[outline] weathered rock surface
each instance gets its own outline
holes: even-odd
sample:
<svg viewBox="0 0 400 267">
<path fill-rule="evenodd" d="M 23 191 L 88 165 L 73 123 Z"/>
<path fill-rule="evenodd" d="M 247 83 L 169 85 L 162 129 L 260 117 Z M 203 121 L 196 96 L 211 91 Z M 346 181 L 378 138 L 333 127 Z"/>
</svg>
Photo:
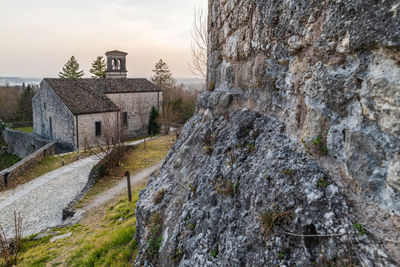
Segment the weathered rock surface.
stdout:
<svg viewBox="0 0 400 267">
<path fill-rule="evenodd" d="M 161 266 L 272 266 L 276 263 L 301 266 L 309 266 L 313 264 L 358 262 L 360 258 L 365 265 L 394 266 L 376 244 L 365 235 L 359 235 L 353 227 L 355 221 L 345 199 L 328 175 L 303 153 L 297 152 L 297 145 L 284 134 L 284 126 L 276 120 L 248 110 L 240 110 L 230 115 L 215 115 L 209 118 L 198 115 L 188 122 L 181 137 L 169 154 L 159 175 L 151 177 L 145 190 L 141 192 L 136 212 L 137 220 L 137 237 L 141 242 L 141 249 L 136 263 L 138 266 L 154 264 Z M 151 258 L 148 254 L 148 228 L 156 212 L 163 218 L 162 243 L 158 257 Z M 262 216 L 272 216 L 281 214 L 274 224 L 263 223 Z M 290 234 L 311 235 L 336 235 L 332 237 L 298 237 Z M 154 200 L 158 192 L 163 192 L 162 201 Z M 267 234 L 268 227 L 272 227 L 271 231 Z"/>
<path fill-rule="evenodd" d="M 331 263 L 355 264 L 367 266 L 397 266 L 400 261 L 400 225 L 400 22 L 398 1 L 348 0 L 295 1 L 291 0 L 209 0 L 209 43 L 208 80 L 210 91 L 202 93 L 198 100 L 198 112 L 186 125 L 180 138 L 168 156 L 159 174 L 150 178 L 147 188 L 142 192 L 137 207 L 137 239 L 141 247 L 135 265 L 140 266 L 276 266 L 309 266 L 314 263 L 318 266 L 327 266 Z M 360 234 L 353 227 L 359 223 L 381 234 Z M 305 237 L 292 234 L 305 235 L 339 234 L 331 237 Z M 267 233 L 271 224 L 275 226 Z"/>
</svg>

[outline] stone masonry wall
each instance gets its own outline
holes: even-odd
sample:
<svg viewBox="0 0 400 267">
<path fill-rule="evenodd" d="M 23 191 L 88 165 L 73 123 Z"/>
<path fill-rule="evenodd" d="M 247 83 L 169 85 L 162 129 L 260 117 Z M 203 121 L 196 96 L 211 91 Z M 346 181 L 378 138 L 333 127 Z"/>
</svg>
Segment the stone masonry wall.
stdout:
<svg viewBox="0 0 400 267">
<path fill-rule="evenodd" d="M 47 138 L 56 141 L 63 149 L 74 150 L 74 118 L 72 113 L 45 81 L 42 81 L 40 85 L 40 90 L 34 97 L 32 101 L 33 115 L 33 121 L 34 133 L 44 138 Z M 52 122 L 52 129 L 50 129 L 50 117 Z"/>
<path fill-rule="evenodd" d="M 299 144 L 304 143 L 304 148 L 324 165 L 358 188 L 367 199 L 389 211 L 400 213 L 400 7 L 398 1 L 347 0 L 343 1 L 243 0 L 209 0 L 209 50 L 208 77 L 209 89 L 216 89 L 201 96 L 200 106 L 224 112 L 229 108 L 245 107 L 276 117 L 285 124 L 287 133 L 296 138 Z M 321 151 L 312 151 L 314 146 L 320 146 Z"/>
<path fill-rule="evenodd" d="M 118 126 L 119 114 L 118 112 L 109 112 L 105 113 L 101 113 L 89 114 L 78 115 L 78 121 L 79 143 L 79 149 L 81 149 L 98 146 L 100 144 L 111 142 L 115 135 L 116 130 Z M 99 137 L 96 136 L 95 127 L 95 122 L 101 121 L 101 136 Z M 74 119 L 74 125 L 76 125 L 76 116 Z M 77 147 L 74 148 L 77 149 Z"/>
<path fill-rule="evenodd" d="M 45 157 L 49 155 L 54 155 L 56 152 L 56 142 L 51 142 L 44 146 L 39 149 L 30 155 L 26 157 L 12 166 L 4 170 L 0 171 L 0 188 L 4 188 L 6 186 L 5 182 L 7 178 L 7 183 L 23 174 L 24 173 L 29 170 L 42 160 Z"/>
<path fill-rule="evenodd" d="M 147 127 L 149 116 L 150 111 L 153 106 L 157 108 L 161 109 L 162 97 L 162 92 L 142 92 L 138 93 L 122 93 L 106 94 L 121 110 L 121 112 L 128 112 L 128 123 L 127 127 L 122 126 L 123 134 L 125 136 L 136 136 L 140 135 L 147 134 Z"/>
<path fill-rule="evenodd" d="M 22 132 L 13 130 L 8 128 L 3 130 L 3 136 L 4 140 L 7 144 L 8 148 L 8 153 L 15 155 L 21 158 L 24 158 L 28 156 L 45 145 L 51 141 L 41 138 L 35 134 Z"/>
</svg>

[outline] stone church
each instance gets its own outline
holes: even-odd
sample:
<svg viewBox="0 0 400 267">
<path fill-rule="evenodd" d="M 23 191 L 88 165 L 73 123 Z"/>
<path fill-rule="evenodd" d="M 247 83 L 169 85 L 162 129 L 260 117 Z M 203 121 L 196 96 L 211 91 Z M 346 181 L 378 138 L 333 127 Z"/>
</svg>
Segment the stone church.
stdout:
<svg viewBox="0 0 400 267">
<path fill-rule="evenodd" d="M 160 111 L 162 100 L 162 90 L 145 78 L 127 78 L 126 61 L 127 53 L 115 50 L 106 53 L 107 60 L 106 79 L 94 78 L 74 79 L 44 78 L 40 84 L 40 89 L 32 100 L 34 133 L 42 137 L 55 141 L 63 148 L 69 150 L 81 149 L 112 141 L 121 137 L 131 137 L 146 134 L 150 110 L 153 106 Z"/>
</svg>

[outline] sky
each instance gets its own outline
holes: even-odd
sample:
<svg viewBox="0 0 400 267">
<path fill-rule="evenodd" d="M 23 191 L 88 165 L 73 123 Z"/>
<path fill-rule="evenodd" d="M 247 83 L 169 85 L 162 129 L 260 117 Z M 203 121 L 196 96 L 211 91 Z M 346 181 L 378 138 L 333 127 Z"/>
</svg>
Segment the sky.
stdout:
<svg viewBox="0 0 400 267">
<path fill-rule="evenodd" d="M 0 0 L 0 76 L 27 77 L 57 77 L 59 72 L 70 57 L 74 55 L 85 73 L 85 77 L 90 77 L 89 69 L 94 59 L 107 51 L 117 49 L 128 53 L 127 60 L 128 77 L 150 77 L 156 62 L 161 58 L 168 64 L 174 77 L 193 77 L 188 68 L 188 64 L 191 60 L 191 32 L 193 24 L 193 17 L 195 5 L 202 5 L 206 8 L 207 0 L 66 0 Z"/>
</svg>

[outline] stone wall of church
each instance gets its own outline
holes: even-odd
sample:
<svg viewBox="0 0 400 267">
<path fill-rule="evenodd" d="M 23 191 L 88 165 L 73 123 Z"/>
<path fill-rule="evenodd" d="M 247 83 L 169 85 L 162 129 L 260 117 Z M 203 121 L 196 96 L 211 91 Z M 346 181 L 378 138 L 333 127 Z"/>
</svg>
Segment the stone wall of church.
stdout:
<svg viewBox="0 0 400 267">
<path fill-rule="evenodd" d="M 85 149 L 98 146 L 98 145 L 108 143 L 113 141 L 113 138 L 118 135 L 118 128 L 119 112 L 108 112 L 104 113 L 87 114 L 79 115 L 74 117 L 74 125 L 76 125 L 76 120 L 78 120 L 78 135 L 79 149 Z M 101 122 L 101 136 L 96 136 L 96 130 L 95 123 L 97 122 Z M 76 145 L 74 149 L 77 149 Z M 77 143 L 75 139 L 75 144 Z"/>
<path fill-rule="evenodd" d="M 40 90 L 34 97 L 32 101 L 34 133 L 44 138 L 52 140 L 58 143 L 63 148 L 70 150 L 74 149 L 74 119 L 73 114 L 46 82 L 42 81 L 40 85 Z"/>
<path fill-rule="evenodd" d="M 108 97 L 120 108 L 122 113 L 127 111 L 128 115 L 128 125 L 122 125 L 123 133 L 124 136 L 137 136 L 142 135 L 147 133 L 147 128 L 149 115 L 150 111 L 153 106 L 160 110 L 162 103 L 162 92 L 142 92 L 138 93 L 121 93 L 107 94 Z"/>
</svg>

